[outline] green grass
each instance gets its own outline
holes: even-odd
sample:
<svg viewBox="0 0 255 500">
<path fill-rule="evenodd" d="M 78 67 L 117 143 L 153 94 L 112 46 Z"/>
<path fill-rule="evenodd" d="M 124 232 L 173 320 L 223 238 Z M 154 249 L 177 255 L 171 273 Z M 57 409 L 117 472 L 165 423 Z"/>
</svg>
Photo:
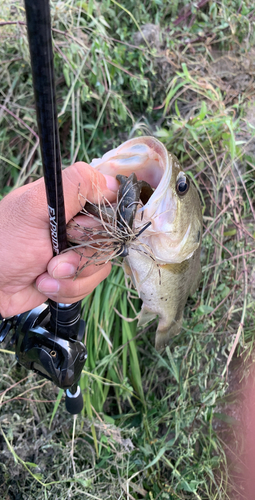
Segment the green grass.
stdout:
<svg viewBox="0 0 255 500">
<path fill-rule="evenodd" d="M 84 412 L 74 421 L 66 412 L 55 387 L 21 368 L 16 369 L 13 354 L 3 352 L 0 359 L 1 391 L 0 397 L 2 442 L 1 461 L 1 495 L 7 499 L 86 499 L 208 500 L 239 499 L 228 456 L 229 434 L 233 454 L 241 454 L 236 437 L 237 424 L 231 416 L 226 397 L 230 375 L 235 372 L 230 360 L 236 343 L 235 357 L 242 360 L 245 368 L 238 371 L 238 380 L 247 376 L 253 349 L 254 327 L 254 295 L 251 278 L 254 261 L 254 134 L 252 81 L 254 40 L 254 8 L 251 1 L 209 2 L 197 9 L 187 1 L 127 2 L 104 1 L 100 2 L 70 0 L 51 4 L 52 12 L 56 82 L 63 165 L 67 166 L 76 159 L 88 161 L 132 136 L 153 133 L 174 153 L 195 181 L 203 203 L 204 227 L 202 254 L 203 277 L 198 291 L 187 303 L 182 332 L 161 355 L 154 350 L 155 324 L 141 332 L 135 321 L 127 322 L 124 318 L 134 318 L 141 304 L 133 290 L 131 300 L 121 268 L 114 266 L 111 276 L 83 301 L 88 358 L 81 380 L 85 401 Z M 40 176 L 42 171 L 36 130 L 32 84 L 25 27 L 22 23 L 1 25 L 0 70 L 0 192 L 2 197 L 11 189 Z M 21 2 L 0 2 L 1 23 L 24 21 L 24 8 Z M 160 24 L 159 36 L 153 41 L 144 40 L 142 26 L 146 23 Z M 140 33 L 141 46 L 134 46 Z M 230 388 L 238 393 L 238 385 Z"/>
</svg>

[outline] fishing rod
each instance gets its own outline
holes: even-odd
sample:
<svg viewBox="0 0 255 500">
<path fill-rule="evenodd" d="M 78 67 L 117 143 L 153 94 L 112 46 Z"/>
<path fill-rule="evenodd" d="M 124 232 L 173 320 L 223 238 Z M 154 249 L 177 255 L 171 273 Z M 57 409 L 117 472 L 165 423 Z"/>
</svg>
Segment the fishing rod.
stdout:
<svg viewBox="0 0 255 500">
<path fill-rule="evenodd" d="M 83 399 L 78 383 L 87 355 L 86 348 L 82 342 L 85 329 L 85 323 L 81 318 L 81 301 L 71 304 L 63 304 L 50 301 L 32 310 L 7 320 L 3 320 L 0 326 L 0 342 L 4 340 L 10 330 L 14 329 L 15 333 L 12 340 L 15 344 L 16 358 L 19 363 L 27 368 L 35 371 L 44 377 L 54 382 L 57 386 L 66 390 L 66 409 L 73 414 L 78 414 L 83 408 Z M 60 148 L 55 91 L 51 25 L 49 0 L 24 0 L 25 5 L 35 101 L 39 137 L 48 207 L 53 255 L 57 255 L 67 247 L 66 223 L 62 179 Z"/>
</svg>

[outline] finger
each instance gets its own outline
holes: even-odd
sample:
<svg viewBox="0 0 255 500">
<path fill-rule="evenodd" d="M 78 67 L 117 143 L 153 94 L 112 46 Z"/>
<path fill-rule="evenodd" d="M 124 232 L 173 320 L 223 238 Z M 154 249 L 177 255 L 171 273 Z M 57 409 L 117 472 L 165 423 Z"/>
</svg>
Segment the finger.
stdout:
<svg viewBox="0 0 255 500">
<path fill-rule="evenodd" d="M 94 254 L 96 250 L 90 249 L 80 249 L 81 255 L 76 252 L 72 250 L 68 251 L 53 258 L 49 262 L 47 267 L 47 271 L 50 277 L 56 279 L 62 279 L 73 278 L 77 275 L 80 277 L 86 277 L 98 272 L 102 268 L 97 265 L 90 263 L 90 257 Z M 82 271 L 81 270 L 86 263 L 89 263 Z M 106 264 L 102 263 L 101 266 Z"/>
<path fill-rule="evenodd" d="M 115 200 L 117 191 L 119 187 L 118 181 L 113 177 L 109 176 L 105 176 L 86 163 L 82 162 L 77 162 L 77 163 L 68 168 L 63 171 L 63 181 L 66 210 L 66 218 L 67 222 L 81 210 L 81 203 L 83 207 L 86 201 L 86 200 L 98 204 L 102 199 L 104 197 L 111 202 Z"/>
<path fill-rule="evenodd" d="M 67 238 L 70 242 L 80 244 L 83 242 L 87 244 L 83 246 L 95 243 L 96 236 L 99 236 L 103 237 L 102 232 L 106 233 L 105 232 L 105 228 L 101 221 L 94 216 L 90 216 L 78 215 L 70 220 L 67 226 Z"/>
<path fill-rule="evenodd" d="M 66 303 L 72 303 L 82 299 L 93 291 L 99 283 L 105 279 L 109 275 L 111 268 L 110 262 L 102 267 L 95 274 L 85 277 L 78 277 L 74 282 L 71 278 L 63 279 L 57 279 L 51 278 L 49 274 L 45 273 L 36 279 L 36 284 L 37 290 L 48 297 L 57 302 Z"/>
<path fill-rule="evenodd" d="M 99 226 L 98 227 L 102 226 L 102 221 L 96 216 L 91 214 L 89 215 L 82 215 L 80 214 L 71 219 L 70 224 L 71 226 L 73 223 L 73 222 L 79 226 L 87 228 L 94 228 L 95 226 Z"/>
</svg>

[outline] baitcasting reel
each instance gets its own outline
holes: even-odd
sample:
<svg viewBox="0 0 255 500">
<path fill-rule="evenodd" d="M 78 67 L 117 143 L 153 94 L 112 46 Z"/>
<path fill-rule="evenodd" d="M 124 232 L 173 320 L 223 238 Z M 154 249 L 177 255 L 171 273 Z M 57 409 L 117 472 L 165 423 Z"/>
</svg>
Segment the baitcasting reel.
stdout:
<svg viewBox="0 0 255 500">
<path fill-rule="evenodd" d="M 66 409 L 72 414 L 77 414 L 82 410 L 83 400 L 80 388 L 77 384 L 87 357 L 87 350 L 82 341 L 85 329 L 85 322 L 80 319 L 81 306 L 80 302 L 69 305 L 49 301 L 50 305 L 45 303 L 31 310 L 8 319 L 3 319 L 0 315 L 0 342 L 4 341 L 8 334 L 12 335 L 7 342 L 10 347 L 15 345 L 16 360 L 25 368 L 33 370 L 59 387 L 66 390 Z"/>
</svg>

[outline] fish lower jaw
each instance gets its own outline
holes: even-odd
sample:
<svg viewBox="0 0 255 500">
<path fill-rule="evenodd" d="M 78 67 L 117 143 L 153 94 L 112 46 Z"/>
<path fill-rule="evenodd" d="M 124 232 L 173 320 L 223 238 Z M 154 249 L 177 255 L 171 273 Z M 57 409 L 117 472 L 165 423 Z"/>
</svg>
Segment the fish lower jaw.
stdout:
<svg viewBox="0 0 255 500">
<path fill-rule="evenodd" d="M 134 246 L 133 250 L 136 251 L 146 259 L 154 261 L 155 265 L 159 265 L 162 266 L 170 264 L 180 264 L 185 261 L 191 258 L 196 250 L 198 246 L 197 244 L 194 249 L 189 252 L 181 250 L 179 245 L 176 247 L 163 246 L 159 244 L 159 239 L 155 237 L 155 242 L 150 241 L 150 244 L 142 243 L 138 246 Z"/>
<path fill-rule="evenodd" d="M 156 263 L 160 265 L 171 264 L 179 264 L 186 260 L 190 259 L 198 247 L 199 246 L 199 242 L 192 244 L 187 240 L 190 232 L 190 224 L 185 234 L 180 238 L 175 238 L 168 231 L 167 233 L 161 232 L 156 233 L 151 231 L 150 227 L 140 236 L 138 236 L 137 240 L 140 244 L 138 248 L 141 253 L 143 252 L 155 260 Z"/>
</svg>

